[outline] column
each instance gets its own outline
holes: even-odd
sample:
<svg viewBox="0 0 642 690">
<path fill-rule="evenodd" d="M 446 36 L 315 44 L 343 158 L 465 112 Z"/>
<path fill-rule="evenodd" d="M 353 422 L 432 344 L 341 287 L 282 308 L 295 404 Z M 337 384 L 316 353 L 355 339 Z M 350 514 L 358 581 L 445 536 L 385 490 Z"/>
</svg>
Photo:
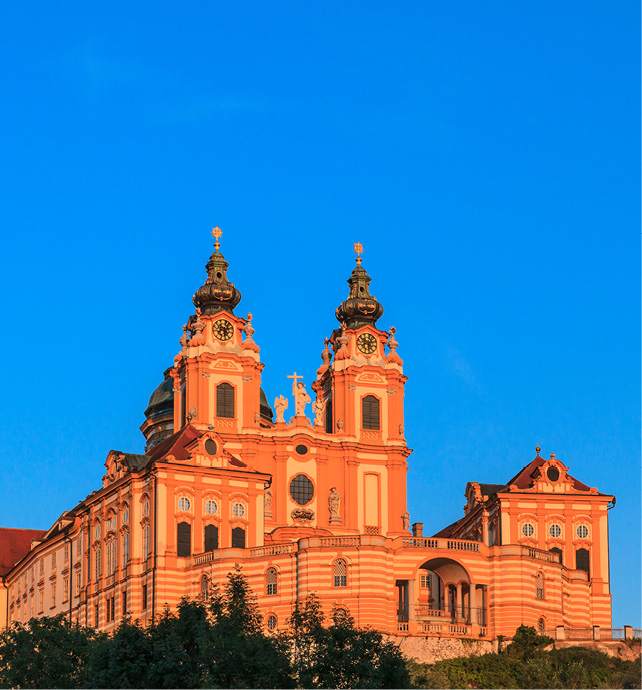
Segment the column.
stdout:
<svg viewBox="0 0 642 690">
<path fill-rule="evenodd" d="M 456 584 L 455 607 L 455 617 L 458 618 L 463 617 L 463 607 L 462 586 L 460 582 Z"/>
<path fill-rule="evenodd" d="M 407 599 L 408 613 L 408 621 L 415 621 L 415 580 L 413 579 L 408 581 L 408 595 Z"/>
<path fill-rule="evenodd" d="M 470 619 L 470 623 L 475 625 L 479 623 L 479 619 L 477 610 L 476 595 L 476 585 L 472 583 L 469 583 L 469 601 Z"/>
</svg>

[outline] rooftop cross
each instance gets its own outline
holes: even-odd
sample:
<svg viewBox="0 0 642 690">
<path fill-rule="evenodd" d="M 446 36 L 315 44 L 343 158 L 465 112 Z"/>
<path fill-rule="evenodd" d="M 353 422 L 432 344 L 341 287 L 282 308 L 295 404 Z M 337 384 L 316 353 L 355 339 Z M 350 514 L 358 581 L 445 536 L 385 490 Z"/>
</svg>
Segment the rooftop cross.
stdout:
<svg viewBox="0 0 642 690">
<path fill-rule="evenodd" d="M 222 231 L 218 226 L 212 229 L 212 235 L 215 239 L 215 241 L 214 246 L 216 251 L 218 252 L 220 245 L 219 239 L 222 235 Z"/>
<path fill-rule="evenodd" d="M 353 245 L 353 249 L 357 255 L 357 257 L 356 262 L 358 266 L 360 266 L 362 261 L 361 256 L 363 252 L 363 247 L 361 243 L 357 242 Z"/>
</svg>

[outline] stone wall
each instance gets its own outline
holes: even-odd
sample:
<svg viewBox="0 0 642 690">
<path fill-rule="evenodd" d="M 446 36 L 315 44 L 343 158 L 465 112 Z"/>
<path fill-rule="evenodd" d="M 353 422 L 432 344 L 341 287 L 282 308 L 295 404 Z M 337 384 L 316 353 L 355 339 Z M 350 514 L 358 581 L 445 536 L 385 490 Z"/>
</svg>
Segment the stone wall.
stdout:
<svg viewBox="0 0 642 690">
<path fill-rule="evenodd" d="M 405 657 L 421 663 L 431 664 L 444 659 L 466 656 L 476 656 L 497 651 L 497 641 L 461 638 L 420 637 L 410 636 L 403 637 L 387 636 L 385 638 L 396 644 Z"/>
</svg>

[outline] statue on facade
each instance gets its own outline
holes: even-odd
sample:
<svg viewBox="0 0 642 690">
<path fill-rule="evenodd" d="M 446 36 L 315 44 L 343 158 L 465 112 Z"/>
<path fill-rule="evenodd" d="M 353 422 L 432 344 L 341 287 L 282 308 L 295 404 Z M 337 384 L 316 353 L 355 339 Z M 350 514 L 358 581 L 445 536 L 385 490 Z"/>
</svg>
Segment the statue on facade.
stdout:
<svg viewBox="0 0 642 690">
<path fill-rule="evenodd" d="M 276 412 L 276 422 L 284 422 L 284 413 L 288 406 L 288 399 L 282 395 L 277 398 L 275 398 L 274 405 Z"/>
<path fill-rule="evenodd" d="M 273 497 L 272 492 L 269 487 L 265 492 L 264 497 L 264 518 L 272 518 L 272 505 Z"/>
<path fill-rule="evenodd" d="M 314 426 L 319 427 L 323 427 L 323 416 L 325 409 L 325 403 L 321 400 L 317 399 L 313 404 L 314 415 Z"/>
<path fill-rule="evenodd" d="M 410 516 L 408 512 L 409 511 L 404 511 L 401 516 L 402 520 L 403 529 L 406 530 L 410 531 Z"/>
<path fill-rule="evenodd" d="M 287 377 L 293 379 L 293 386 L 292 390 L 295 404 L 295 416 L 305 416 L 305 408 L 306 404 L 310 403 L 311 399 L 305 388 L 304 382 L 297 379 L 301 379 L 304 377 L 298 376 L 295 371 L 294 374 Z"/>
<path fill-rule="evenodd" d="M 341 496 L 337 490 L 336 487 L 332 487 L 329 494 L 328 503 L 330 514 L 330 524 L 341 524 L 341 518 L 339 514 Z"/>
</svg>

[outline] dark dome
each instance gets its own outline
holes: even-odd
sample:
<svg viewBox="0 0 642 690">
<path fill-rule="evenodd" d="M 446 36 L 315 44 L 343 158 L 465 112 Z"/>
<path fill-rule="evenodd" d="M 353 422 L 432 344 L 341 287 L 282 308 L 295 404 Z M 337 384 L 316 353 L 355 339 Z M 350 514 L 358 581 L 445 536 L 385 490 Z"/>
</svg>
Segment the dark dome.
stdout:
<svg viewBox="0 0 642 690">
<path fill-rule="evenodd" d="M 263 389 L 260 387 L 260 416 L 264 419 L 271 422 L 273 421 L 273 409 L 269 406 L 266 395 Z"/>
<path fill-rule="evenodd" d="M 174 398 L 174 382 L 169 374 L 170 368 L 165 373 L 165 379 L 155 390 L 151 395 L 148 406 L 144 414 L 147 419 L 168 415 L 173 415 L 174 406 L 173 402 Z"/>
<path fill-rule="evenodd" d="M 384 308 L 375 298 L 370 295 L 369 286 L 371 279 L 361 265 L 356 266 L 347 282 L 351 288 L 348 298 L 340 304 L 335 313 L 337 320 L 341 323 L 345 323 L 347 328 L 351 329 L 360 327 L 369 324 L 374 326 L 376 322 L 383 314 Z"/>
</svg>

